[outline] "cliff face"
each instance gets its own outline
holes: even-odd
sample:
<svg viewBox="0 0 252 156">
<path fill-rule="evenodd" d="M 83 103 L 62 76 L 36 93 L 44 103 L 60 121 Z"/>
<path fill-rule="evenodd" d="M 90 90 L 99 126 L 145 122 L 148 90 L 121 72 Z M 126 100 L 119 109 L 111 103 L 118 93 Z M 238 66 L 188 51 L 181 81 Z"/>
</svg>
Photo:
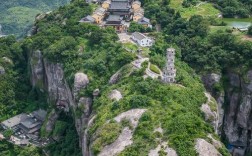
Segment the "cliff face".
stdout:
<svg viewBox="0 0 252 156">
<path fill-rule="evenodd" d="M 246 153 L 250 153 L 252 150 L 252 136 L 251 132 L 252 128 L 252 70 L 249 70 L 246 74 L 240 75 L 232 71 L 230 71 L 224 75 L 226 77 L 224 86 L 224 91 L 221 93 L 217 93 L 214 89 L 215 84 L 221 82 L 217 81 L 214 81 L 213 75 L 217 74 L 210 74 L 203 77 L 203 80 L 207 89 L 212 93 L 217 100 L 220 107 L 224 108 L 224 116 L 220 119 L 219 123 L 222 131 L 220 131 L 223 137 L 227 140 L 229 144 L 233 146 L 233 155 L 237 154 L 238 156 L 242 156 Z"/>
<path fill-rule="evenodd" d="M 44 58 L 41 51 L 38 50 L 31 53 L 30 60 L 31 78 L 31 82 L 33 86 L 39 89 L 43 92 L 47 92 L 48 96 L 48 100 L 50 104 L 56 106 L 60 110 L 67 112 L 71 111 L 75 119 L 75 123 L 76 129 L 80 137 L 80 145 L 83 150 L 83 155 L 88 155 L 87 135 L 86 131 L 84 131 L 88 124 L 90 115 L 91 114 L 92 98 L 88 97 L 79 97 L 78 95 L 80 90 L 85 88 L 89 82 L 87 75 L 83 73 L 76 73 L 75 76 L 74 86 L 72 90 L 70 88 L 64 77 L 64 73 L 62 65 L 58 63 L 53 63 Z M 45 123 L 47 132 L 51 132 L 58 117 L 57 112 L 53 109 L 50 114 L 48 118 L 47 123 Z"/>
</svg>

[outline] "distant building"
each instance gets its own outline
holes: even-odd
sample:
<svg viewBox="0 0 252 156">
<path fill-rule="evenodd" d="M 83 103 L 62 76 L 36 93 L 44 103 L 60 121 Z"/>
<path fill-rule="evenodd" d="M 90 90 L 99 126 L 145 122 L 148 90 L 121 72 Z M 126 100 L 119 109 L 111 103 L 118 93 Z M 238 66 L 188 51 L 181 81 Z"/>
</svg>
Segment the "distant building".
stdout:
<svg viewBox="0 0 252 156">
<path fill-rule="evenodd" d="M 112 0 L 112 1 L 108 10 L 109 14 L 112 15 L 117 15 L 121 16 L 126 20 L 130 20 L 132 12 L 131 8 L 130 1 L 126 0 Z"/>
<path fill-rule="evenodd" d="M 93 17 L 89 15 L 83 18 L 78 22 L 82 23 L 95 23 L 95 18 L 93 18 Z"/>
<path fill-rule="evenodd" d="M 102 3 L 102 8 L 106 9 L 106 11 L 109 7 L 111 3 L 111 1 L 109 0 L 107 0 Z"/>
<path fill-rule="evenodd" d="M 96 9 L 92 16 L 95 20 L 95 21 L 97 24 L 101 24 L 104 18 L 106 11 L 107 10 L 101 7 L 97 9 Z"/>
<path fill-rule="evenodd" d="M 143 18 L 139 19 L 137 23 L 143 25 L 145 27 L 153 28 L 152 27 L 152 26 L 150 22 L 150 19 L 149 19 L 145 17 L 141 17 Z"/>
<path fill-rule="evenodd" d="M 110 26 L 111 26 L 118 32 L 123 32 L 127 29 L 125 25 L 123 24 L 125 23 L 123 19 L 124 18 L 118 15 L 109 15 L 109 16 L 106 21 L 105 26 L 105 27 Z"/>
<path fill-rule="evenodd" d="M 23 113 L 21 114 L 20 114 L 9 119 L 2 122 L 1 125 L 4 129 L 16 129 L 19 124 L 24 121 L 28 118 L 30 117 L 26 114 L 24 113 Z"/>
<path fill-rule="evenodd" d="M 167 57 L 166 55 L 167 60 L 165 68 L 163 72 L 163 79 L 162 77 L 163 82 L 168 83 L 174 83 L 175 81 L 176 73 L 175 64 L 174 66 L 175 60 L 175 49 L 171 48 L 168 48 L 167 51 L 167 55 L 166 53 Z"/>
<path fill-rule="evenodd" d="M 141 7 L 141 2 L 137 0 L 132 3 L 132 8 L 134 12 L 140 9 Z"/>
<path fill-rule="evenodd" d="M 143 18 L 143 14 L 139 13 L 135 13 L 133 17 L 133 21 L 137 22 L 141 19 Z"/>
<path fill-rule="evenodd" d="M 10 137 L 10 141 L 18 145 L 25 145 L 29 143 L 29 139 L 35 140 L 33 139 L 38 139 L 38 134 L 40 129 L 42 125 L 45 120 L 46 116 L 46 111 L 40 109 L 29 114 L 22 113 L 2 122 L 1 125 L 5 130 L 10 129 L 12 130 L 14 134 Z"/>
<path fill-rule="evenodd" d="M 132 38 L 135 42 L 139 43 L 137 44 L 143 47 L 147 47 L 152 46 L 153 42 L 154 41 L 150 38 L 141 33 L 137 32 L 135 32 L 132 34 Z"/>
</svg>

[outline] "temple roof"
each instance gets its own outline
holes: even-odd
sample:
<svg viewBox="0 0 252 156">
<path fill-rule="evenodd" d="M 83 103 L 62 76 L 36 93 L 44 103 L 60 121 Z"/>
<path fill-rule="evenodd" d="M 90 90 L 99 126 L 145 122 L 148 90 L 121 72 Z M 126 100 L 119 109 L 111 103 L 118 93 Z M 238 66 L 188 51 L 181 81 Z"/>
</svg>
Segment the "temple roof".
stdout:
<svg viewBox="0 0 252 156">
<path fill-rule="evenodd" d="M 114 2 L 114 0 L 111 4 L 109 9 L 118 9 L 119 10 L 130 9 L 130 7 L 128 3 L 129 2 Z"/>
</svg>

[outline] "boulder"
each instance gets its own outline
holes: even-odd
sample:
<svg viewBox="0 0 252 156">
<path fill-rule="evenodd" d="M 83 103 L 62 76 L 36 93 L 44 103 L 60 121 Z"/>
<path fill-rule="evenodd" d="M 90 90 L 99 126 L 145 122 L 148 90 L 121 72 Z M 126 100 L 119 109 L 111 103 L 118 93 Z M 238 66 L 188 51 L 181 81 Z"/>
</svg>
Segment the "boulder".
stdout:
<svg viewBox="0 0 252 156">
<path fill-rule="evenodd" d="M 212 144 L 208 143 L 206 140 L 198 138 L 196 141 L 196 143 L 195 148 L 197 152 L 199 155 L 200 156 L 221 156 L 221 155 Z"/>
<path fill-rule="evenodd" d="M 5 74 L 5 70 L 4 67 L 0 66 L 0 75 L 1 75 Z"/>
<path fill-rule="evenodd" d="M 118 100 L 122 99 L 122 95 L 120 91 L 116 90 L 112 90 L 112 91 L 109 96 L 110 99 L 113 100 L 120 101 Z"/>
<path fill-rule="evenodd" d="M 73 92 L 75 99 L 76 100 L 80 90 L 86 88 L 89 82 L 88 76 L 86 74 L 82 73 L 77 73 L 75 74 L 74 83 L 74 94 Z"/>
</svg>

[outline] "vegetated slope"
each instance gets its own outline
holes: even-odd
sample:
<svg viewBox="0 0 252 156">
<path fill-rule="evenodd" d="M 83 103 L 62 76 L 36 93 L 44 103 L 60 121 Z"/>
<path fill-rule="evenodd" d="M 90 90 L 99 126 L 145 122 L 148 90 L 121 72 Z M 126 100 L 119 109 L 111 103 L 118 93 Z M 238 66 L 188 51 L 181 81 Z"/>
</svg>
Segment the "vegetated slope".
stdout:
<svg viewBox="0 0 252 156">
<path fill-rule="evenodd" d="M 113 123 L 113 118 L 123 112 L 136 108 L 142 108 L 147 109 L 133 135 L 133 144 L 125 149 L 120 155 L 146 155 L 152 149 L 158 145 L 155 141 L 157 137 L 161 138 L 177 151 L 178 155 L 197 155 L 194 147 L 196 138 L 206 138 L 208 133 L 213 133 L 213 129 L 209 124 L 204 121 L 204 117 L 200 111 L 200 107 L 206 100 L 204 93 L 204 88 L 196 74 L 184 63 L 178 58 L 176 66 L 178 71 L 177 82 L 184 86 L 162 84 L 159 80 L 143 79 L 144 69 L 140 70 L 133 70 L 131 66 L 127 67 L 132 73 L 120 80 L 118 84 L 112 85 L 108 83 L 110 77 L 122 67 L 128 64 L 135 58 L 135 54 L 130 53 L 125 50 L 120 43 L 116 42 L 118 38 L 113 28 L 102 29 L 95 25 L 90 24 L 78 23 L 79 19 L 91 12 L 91 6 L 81 1 L 75 0 L 73 3 L 54 12 L 36 23 L 37 28 L 40 31 L 35 35 L 27 39 L 30 50 L 41 50 L 45 58 L 53 62 L 57 62 L 63 64 L 66 79 L 73 88 L 73 81 L 75 73 L 79 72 L 83 72 L 88 75 L 90 82 L 86 88 L 81 91 L 79 97 L 93 97 L 93 91 L 99 87 L 101 96 L 94 98 L 93 113 L 97 115 L 93 125 L 88 133 L 90 135 L 92 152 L 98 154 L 105 146 L 113 142 L 117 137 L 123 125 Z M 204 22 L 202 18 L 197 16 L 188 22 L 182 18 L 166 5 L 161 8 L 153 8 L 150 6 L 164 1 L 151 1 L 151 3 L 145 3 L 146 7 L 146 14 L 151 16 L 161 24 L 166 34 L 185 32 L 189 35 L 194 36 L 204 36 L 207 30 Z M 163 65 L 159 58 L 165 57 L 166 48 L 170 46 L 165 41 L 161 34 L 156 34 L 158 37 L 157 43 L 151 50 L 151 59 L 153 63 L 162 67 Z M 109 99 L 108 95 L 113 89 L 117 89 L 121 91 L 123 95 L 123 99 L 118 102 Z M 164 132 L 163 136 L 154 133 L 154 129 L 159 126 L 163 127 Z M 80 117 L 83 107 L 76 111 L 74 118 Z M 178 21 L 184 24 L 174 30 Z M 219 149 L 224 155 L 226 150 Z M 195 27 L 199 21 L 201 25 Z M 102 126 L 107 123 L 108 127 Z M 98 138 L 95 138 L 98 132 Z M 107 135 L 108 128 L 110 131 Z M 112 121 L 108 124 L 108 120 Z M 180 56 L 178 50 L 178 57 Z M 203 27 L 203 29 L 197 29 Z"/>
<path fill-rule="evenodd" d="M 19 37 L 25 36 L 30 29 L 34 21 L 37 14 L 53 10 L 63 5 L 67 4 L 70 0 L 38 0 L 34 1 L 26 0 L 7 0 L 9 1 L 5 1 L 1 2 L 0 9 L 0 23 L 4 29 L 2 30 L 5 35 L 13 34 Z"/>
</svg>

